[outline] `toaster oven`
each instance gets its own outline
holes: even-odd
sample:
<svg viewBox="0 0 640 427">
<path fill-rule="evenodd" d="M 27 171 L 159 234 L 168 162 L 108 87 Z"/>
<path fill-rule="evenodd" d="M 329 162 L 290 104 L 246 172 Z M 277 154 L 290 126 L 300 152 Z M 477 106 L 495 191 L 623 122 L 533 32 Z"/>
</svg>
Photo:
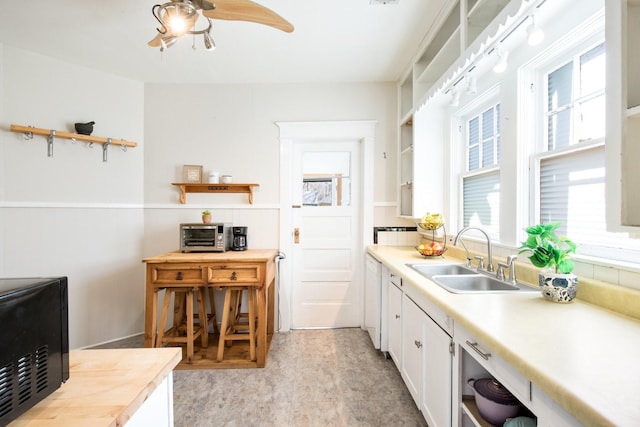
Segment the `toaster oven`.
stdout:
<svg viewBox="0 0 640 427">
<path fill-rule="evenodd" d="M 187 223 L 185 224 L 180 224 L 180 248 L 181 252 L 224 252 L 230 249 L 232 242 L 232 225 L 227 223 L 212 223 L 208 224 L 196 223 L 191 224 Z"/>
</svg>

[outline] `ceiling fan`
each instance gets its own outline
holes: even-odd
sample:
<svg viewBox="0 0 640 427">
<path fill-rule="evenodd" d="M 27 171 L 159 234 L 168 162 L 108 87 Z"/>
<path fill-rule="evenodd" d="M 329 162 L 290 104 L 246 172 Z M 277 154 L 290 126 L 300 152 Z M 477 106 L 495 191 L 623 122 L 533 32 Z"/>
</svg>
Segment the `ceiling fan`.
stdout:
<svg viewBox="0 0 640 427">
<path fill-rule="evenodd" d="M 292 32 L 294 28 L 292 24 L 272 10 L 250 0 L 172 0 L 166 3 L 154 5 L 152 9 L 153 15 L 160 22 L 161 27 L 157 29 L 158 35 L 147 44 L 152 47 L 160 47 L 161 51 L 171 46 L 182 36 L 187 34 L 196 35 L 203 35 L 206 50 L 215 50 L 215 44 L 210 34 L 213 19 L 245 21 L 267 25 L 286 32 Z M 207 22 L 207 27 L 199 30 L 195 29 L 196 22 L 200 16 L 200 12 Z"/>
</svg>

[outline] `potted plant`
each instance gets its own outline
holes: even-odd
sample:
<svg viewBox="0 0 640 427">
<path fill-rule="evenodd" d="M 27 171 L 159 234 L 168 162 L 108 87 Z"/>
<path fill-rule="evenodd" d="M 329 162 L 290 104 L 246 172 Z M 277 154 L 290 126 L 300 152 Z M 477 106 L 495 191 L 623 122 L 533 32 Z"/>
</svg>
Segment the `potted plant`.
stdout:
<svg viewBox="0 0 640 427">
<path fill-rule="evenodd" d="M 529 259 L 534 266 L 544 269 L 539 272 L 539 283 L 542 293 L 545 298 L 555 302 L 571 302 L 576 296 L 578 279 L 573 273 L 574 263 L 571 256 L 576 250 L 576 244 L 565 236 L 558 236 L 555 230 L 560 226 L 562 222 L 552 222 L 545 224 L 540 224 L 526 228 L 528 237 L 519 249 L 519 253 L 530 252 Z"/>
<path fill-rule="evenodd" d="M 206 210 L 202 212 L 202 219 L 203 223 L 207 224 L 211 223 L 211 212 L 208 210 Z"/>
</svg>

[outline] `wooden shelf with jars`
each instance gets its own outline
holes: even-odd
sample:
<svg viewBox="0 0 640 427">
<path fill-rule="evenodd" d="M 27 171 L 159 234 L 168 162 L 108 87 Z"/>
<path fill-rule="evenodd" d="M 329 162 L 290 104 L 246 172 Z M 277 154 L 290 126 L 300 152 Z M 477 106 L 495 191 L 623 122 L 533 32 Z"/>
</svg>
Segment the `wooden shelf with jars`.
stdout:
<svg viewBox="0 0 640 427">
<path fill-rule="evenodd" d="M 186 193 L 246 193 L 250 204 L 253 204 L 253 189 L 260 185 L 255 183 L 245 184 L 239 183 L 235 184 L 229 183 L 172 183 L 172 185 L 177 186 L 180 190 L 180 204 L 186 204 Z"/>
</svg>

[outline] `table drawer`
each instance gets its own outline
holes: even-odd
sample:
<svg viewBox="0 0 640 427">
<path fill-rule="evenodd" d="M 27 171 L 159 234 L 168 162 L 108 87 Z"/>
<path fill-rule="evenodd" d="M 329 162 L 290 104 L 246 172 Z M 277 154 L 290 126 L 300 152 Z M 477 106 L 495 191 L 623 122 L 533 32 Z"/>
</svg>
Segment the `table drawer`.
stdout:
<svg viewBox="0 0 640 427">
<path fill-rule="evenodd" d="M 227 284 L 232 283 L 261 283 L 263 279 L 263 266 L 259 264 L 241 263 L 243 264 L 221 264 L 208 267 L 207 281 L 210 283 L 223 283 Z"/>
<path fill-rule="evenodd" d="M 192 283 L 204 283 L 203 267 L 199 265 L 188 264 L 162 265 L 157 265 L 149 264 L 149 271 L 152 283 L 157 284 Z"/>
</svg>

